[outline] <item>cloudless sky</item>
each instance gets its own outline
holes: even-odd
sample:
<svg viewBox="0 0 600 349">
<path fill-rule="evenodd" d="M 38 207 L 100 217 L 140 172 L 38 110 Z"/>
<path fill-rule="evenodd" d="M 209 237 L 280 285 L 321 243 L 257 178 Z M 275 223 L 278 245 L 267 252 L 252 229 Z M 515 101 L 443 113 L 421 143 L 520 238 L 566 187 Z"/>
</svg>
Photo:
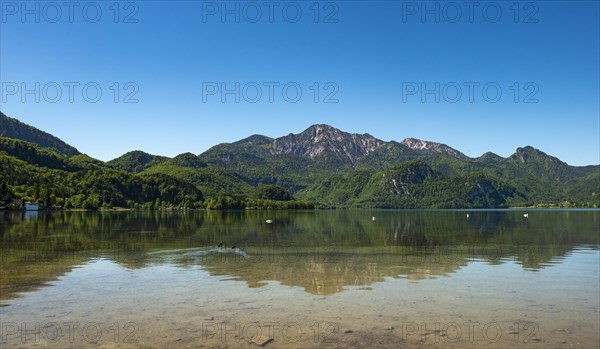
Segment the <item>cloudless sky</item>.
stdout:
<svg viewBox="0 0 600 349">
<path fill-rule="evenodd" d="M 488 150 L 507 157 L 518 147 L 531 145 L 572 165 L 600 164 L 599 1 L 547 1 L 473 2 L 345 1 L 248 2 L 244 1 L 116 1 L 76 2 L 1 1 L 0 6 L 0 54 L 1 110 L 6 114 L 55 135 L 93 157 L 108 161 L 136 148 L 154 154 L 172 156 L 188 151 L 198 154 L 219 143 L 235 141 L 256 133 L 274 137 L 301 132 L 312 124 L 325 123 L 352 133 L 368 133 L 382 140 L 400 140 L 411 137 L 445 143 L 475 158 Z"/>
</svg>

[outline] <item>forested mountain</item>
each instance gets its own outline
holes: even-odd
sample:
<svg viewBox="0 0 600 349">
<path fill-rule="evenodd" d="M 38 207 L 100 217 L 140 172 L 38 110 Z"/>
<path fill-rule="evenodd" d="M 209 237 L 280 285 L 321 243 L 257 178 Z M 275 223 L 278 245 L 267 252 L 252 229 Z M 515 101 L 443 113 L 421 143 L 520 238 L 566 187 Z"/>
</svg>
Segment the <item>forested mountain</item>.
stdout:
<svg viewBox="0 0 600 349">
<path fill-rule="evenodd" d="M 462 180 L 467 184 L 475 178 L 479 179 L 486 178 L 516 190 L 515 196 L 505 196 L 501 201 L 490 201 L 486 203 L 500 206 L 535 205 L 575 205 L 586 206 L 600 203 L 597 194 L 600 190 L 600 183 L 593 174 L 600 171 L 600 166 L 575 167 L 569 165 L 530 146 L 518 148 L 514 154 L 505 159 L 489 151 L 478 158 L 471 158 L 459 151 L 444 144 L 408 138 L 400 143 L 394 141 L 386 142 L 367 134 L 361 135 L 347 133 L 326 125 L 314 125 L 298 135 L 293 134 L 275 139 L 258 135 L 234 143 L 217 145 L 199 156 L 215 166 L 228 169 L 250 184 L 275 183 L 296 192 L 298 197 L 310 200 L 325 206 L 349 207 L 469 207 L 473 205 L 461 198 L 450 201 L 442 196 L 449 192 L 445 190 L 438 195 L 431 194 L 418 200 L 406 200 L 406 195 L 396 194 L 396 199 L 382 198 L 383 182 L 374 180 L 390 169 L 412 159 L 421 161 L 453 185 Z M 354 198 L 346 191 L 364 193 Z M 464 194 L 455 188 L 454 192 L 457 197 Z M 466 174 L 479 174 L 485 177 L 470 176 Z M 366 181 L 372 185 L 362 188 Z M 573 188 L 576 182 L 579 187 Z"/>
<path fill-rule="evenodd" d="M 149 168 L 141 173 L 146 174 L 159 174 L 168 175 L 185 181 L 194 185 L 204 193 L 209 196 L 214 196 L 220 193 L 224 193 L 234 195 L 247 195 L 253 190 L 252 186 L 225 170 L 221 168 L 205 163 L 196 155 L 189 153 L 184 153 Z"/>
<path fill-rule="evenodd" d="M 522 202 L 523 198 L 517 193 L 515 188 L 501 181 L 478 172 L 454 176 L 447 176 L 434 170 L 423 161 L 408 161 L 380 172 L 355 171 L 339 177 L 332 177 L 321 181 L 297 194 L 304 199 L 318 201 L 326 207 L 423 208 L 474 208 L 507 207 L 516 202 Z"/>
<path fill-rule="evenodd" d="M 0 142 L 0 199 L 7 203 L 9 198 L 21 198 L 64 207 L 153 207 L 264 208 L 269 207 L 292 208 L 312 207 L 309 201 L 319 207 L 435 208 L 507 207 L 512 206 L 559 206 L 600 207 L 600 169 L 599 165 L 581 167 L 571 166 L 530 146 L 519 148 L 507 158 L 488 152 L 477 158 L 471 158 L 445 144 L 408 138 L 400 142 L 380 140 L 368 134 L 351 134 L 327 125 L 313 125 L 303 132 L 276 138 L 254 135 L 236 142 L 216 145 L 200 155 L 186 153 L 170 158 L 133 151 L 106 163 L 77 152 L 74 148 L 52 136 L 1 114 Z M 282 191 L 289 192 L 289 201 L 280 200 Z M 274 197 L 266 197 L 257 193 L 271 193 Z"/>
<path fill-rule="evenodd" d="M 77 155 L 69 158 L 52 150 L 30 143 L 14 139 L 0 138 L 0 187 L 7 184 L 7 189 L 0 193 L 0 206 L 9 206 L 17 204 L 15 200 L 21 198 L 37 202 L 47 207 L 80 208 L 93 209 L 103 207 L 136 207 L 157 208 L 167 206 L 200 207 L 204 198 L 200 190 L 188 182 L 161 174 L 147 175 L 139 175 L 114 169 L 100 161 L 84 155 Z"/>
<path fill-rule="evenodd" d="M 115 168 L 123 170 L 129 172 L 138 173 L 148 168 L 161 163 L 169 159 L 162 156 L 153 155 L 140 151 L 131 151 L 117 158 L 107 162 L 107 164 Z"/>
<path fill-rule="evenodd" d="M 58 138 L 45 132 L 9 117 L 0 111 L 0 137 L 4 137 L 18 139 L 39 145 L 46 148 L 52 148 L 61 153 L 67 156 L 72 156 L 80 153 L 77 149 L 67 144 Z"/>
</svg>

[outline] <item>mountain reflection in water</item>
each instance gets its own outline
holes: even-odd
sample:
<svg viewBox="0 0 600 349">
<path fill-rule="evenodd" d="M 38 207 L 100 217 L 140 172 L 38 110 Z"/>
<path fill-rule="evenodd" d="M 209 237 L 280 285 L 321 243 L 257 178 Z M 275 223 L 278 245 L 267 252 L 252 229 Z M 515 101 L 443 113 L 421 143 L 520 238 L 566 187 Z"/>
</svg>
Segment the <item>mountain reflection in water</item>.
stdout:
<svg viewBox="0 0 600 349">
<path fill-rule="evenodd" d="M 96 212 L 67 212 L 41 213 L 35 217 L 26 217 L 20 212 L 0 213 L 0 234 L 2 255 L 0 293 L 3 301 L 48 285 L 61 276 L 95 258 L 109 259 L 128 269 L 137 269 L 158 264 L 202 267 L 214 275 L 246 282 L 249 287 L 260 287 L 268 281 L 275 281 L 285 285 L 302 287 L 308 294 L 325 295 L 341 292 L 348 286 L 367 286 L 390 277 L 419 280 L 448 276 L 475 260 L 499 265 L 511 260 L 532 272 L 557 264 L 574 250 L 582 248 L 598 249 L 598 229 L 600 222 L 598 211 L 584 210 L 532 210 L 526 220 L 521 210 L 469 211 L 469 217 L 462 211 L 366 211 L 312 211 L 300 212 L 278 211 L 217 212 L 205 211 L 172 212 L 156 211 Z M 216 247 L 222 241 L 225 247 Z M 264 223 L 272 218 L 273 224 Z"/>
</svg>

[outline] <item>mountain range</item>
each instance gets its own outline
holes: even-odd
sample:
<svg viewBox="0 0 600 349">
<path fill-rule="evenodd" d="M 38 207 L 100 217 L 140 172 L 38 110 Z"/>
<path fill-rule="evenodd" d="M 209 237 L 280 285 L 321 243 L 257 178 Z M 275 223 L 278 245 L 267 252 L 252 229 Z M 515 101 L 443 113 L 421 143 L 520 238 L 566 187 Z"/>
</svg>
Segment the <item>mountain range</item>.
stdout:
<svg viewBox="0 0 600 349">
<path fill-rule="evenodd" d="M 387 142 L 368 134 L 348 133 L 325 124 L 313 125 L 302 132 L 277 138 L 253 135 L 233 143 L 218 144 L 201 154 L 184 153 L 172 158 L 133 151 L 107 162 L 91 158 L 56 137 L 0 113 L 0 175 L 5 178 L 5 195 L 66 207 L 181 207 L 240 208 L 256 205 L 258 192 L 269 192 L 275 187 L 286 191 L 299 202 L 311 203 L 317 207 L 334 208 L 368 207 L 379 208 L 454 208 L 532 206 L 600 207 L 600 166 L 572 166 L 529 145 L 518 149 L 507 158 L 489 152 L 475 159 L 445 144 L 411 138 Z"/>
</svg>

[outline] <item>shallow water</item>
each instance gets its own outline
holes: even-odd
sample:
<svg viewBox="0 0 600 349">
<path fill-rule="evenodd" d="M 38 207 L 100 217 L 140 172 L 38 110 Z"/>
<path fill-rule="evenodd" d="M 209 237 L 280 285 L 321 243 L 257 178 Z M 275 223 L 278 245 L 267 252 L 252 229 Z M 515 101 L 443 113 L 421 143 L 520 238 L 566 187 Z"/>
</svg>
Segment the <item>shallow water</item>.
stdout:
<svg viewBox="0 0 600 349">
<path fill-rule="evenodd" d="M 180 348 L 197 347 L 218 348 L 257 347 L 251 341 L 262 335 L 272 339 L 265 347 L 385 347 L 600 348 L 600 258 L 599 249 L 600 211 L 583 210 L 530 210 L 528 219 L 518 210 L 482 211 L 463 211 L 379 211 L 241 212 L 67 212 L 26 216 L 19 213 L 0 213 L 1 255 L 0 280 L 1 348 L 25 347 L 82 348 Z"/>
</svg>

